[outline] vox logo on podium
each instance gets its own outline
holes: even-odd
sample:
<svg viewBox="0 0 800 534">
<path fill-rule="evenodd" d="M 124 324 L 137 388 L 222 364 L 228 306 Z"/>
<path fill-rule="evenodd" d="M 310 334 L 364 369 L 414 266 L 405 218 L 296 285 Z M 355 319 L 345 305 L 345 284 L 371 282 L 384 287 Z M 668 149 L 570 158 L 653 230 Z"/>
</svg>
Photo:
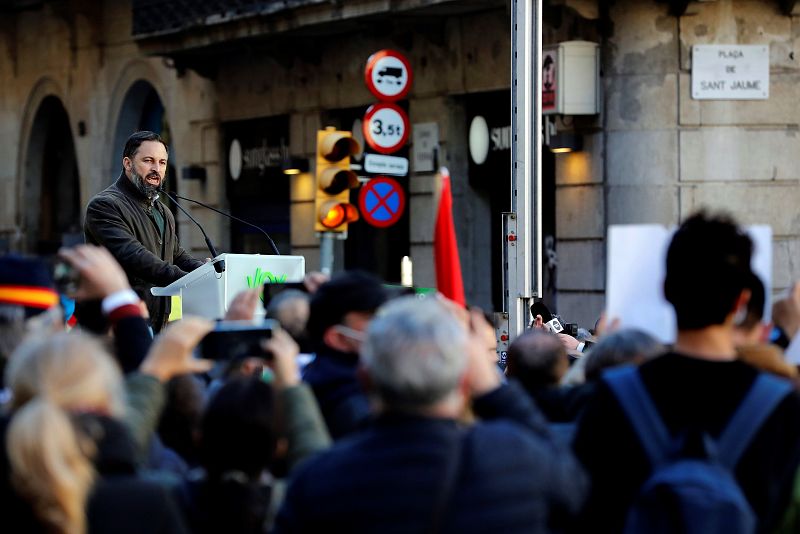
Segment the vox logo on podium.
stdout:
<svg viewBox="0 0 800 534">
<path fill-rule="evenodd" d="M 246 278 L 247 288 L 254 288 L 259 287 L 267 283 L 285 283 L 287 278 L 287 274 L 276 275 L 268 271 L 262 271 L 261 268 L 257 268 L 253 276 L 247 276 Z"/>
</svg>

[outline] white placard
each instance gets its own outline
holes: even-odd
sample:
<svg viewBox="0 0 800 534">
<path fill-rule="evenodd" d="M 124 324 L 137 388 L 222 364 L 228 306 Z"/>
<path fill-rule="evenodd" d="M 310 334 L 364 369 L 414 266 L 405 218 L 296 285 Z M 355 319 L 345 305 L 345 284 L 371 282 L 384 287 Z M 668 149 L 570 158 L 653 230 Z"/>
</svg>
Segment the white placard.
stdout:
<svg viewBox="0 0 800 534">
<path fill-rule="evenodd" d="M 397 176 L 406 176 L 408 173 L 408 167 L 409 163 L 407 158 L 377 154 L 367 153 L 364 159 L 364 168 L 368 173 L 377 174 L 385 174 Z"/>
<path fill-rule="evenodd" d="M 622 328 L 637 328 L 649 333 L 665 343 L 673 343 L 676 337 L 676 322 L 673 307 L 664 299 L 663 286 L 666 272 L 666 254 L 674 230 L 658 225 L 611 225 L 608 234 L 608 262 L 606 316 L 609 321 L 618 318 Z M 754 244 L 751 267 L 765 286 L 765 305 L 763 322 L 771 320 L 772 231 L 766 224 L 746 227 L 747 232 Z"/>
<path fill-rule="evenodd" d="M 439 141 L 439 133 L 438 124 L 434 122 L 428 123 L 415 123 L 413 129 L 413 168 L 415 172 L 433 172 L 435 169 L 435 152 L 438 147 Z"/>
<path fill-rule="evenodd" d="M 695 45 L 693 49 L 692 62 L 692 98 L 699 100 L 765 100 L 769 98 L 770 72 L 769 45 Z"/>
<path fill-rule="evenodd" d="M 672 231 L 660 225 L 611 225 L 608 232 L 608 261 L 606 317 L 609 321 L 619 319 L 621 327 L 642 329 L 665 343 L 674 341 L 676 332 L 676 323 L 673 309 L 663 297 L 663 283 L 665 272 L 666 251 Z"/>
</svg>

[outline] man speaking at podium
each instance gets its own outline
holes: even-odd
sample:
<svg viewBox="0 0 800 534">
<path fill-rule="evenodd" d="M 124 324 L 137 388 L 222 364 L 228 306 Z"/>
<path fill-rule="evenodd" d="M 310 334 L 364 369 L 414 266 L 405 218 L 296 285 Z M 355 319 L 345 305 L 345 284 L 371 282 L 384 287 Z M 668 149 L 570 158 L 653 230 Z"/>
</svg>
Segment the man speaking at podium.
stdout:
<svg viewBox="0 0 800 534">
<path fill-rule="evenodd" d="M 192 257 L 180 247 L 176 234 L 174 216 L 158 199 L 158 190 L 164 182 L 168 158 L 167 147 L 159 135 L 149 131 L 139 131 L 130 136 L 124 147 L 122 163 L 123 169 L 118 179 L 110 186 L 93 197 L 87 207 L 84 230 L 87 242 L 106 247 L 123 267 L 133 289 L 146 304 L 154 332 L 160 331 L 166 323 L 170 310 L 170 298 L 151 296 L 150 288 L 169 284 L 204 264 Z"/>
</svg>

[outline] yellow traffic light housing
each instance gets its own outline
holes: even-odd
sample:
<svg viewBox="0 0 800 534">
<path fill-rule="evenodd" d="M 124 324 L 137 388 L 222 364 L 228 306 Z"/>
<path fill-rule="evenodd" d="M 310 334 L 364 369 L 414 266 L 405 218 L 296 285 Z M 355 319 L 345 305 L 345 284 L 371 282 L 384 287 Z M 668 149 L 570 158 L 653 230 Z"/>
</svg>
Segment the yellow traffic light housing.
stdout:
<svg viewBox="0 0 800 534">
<path fill-rule="evenodd" d="M 358 220 L 359 216 L 357 208 L 350 203 L 350 190 L 359 186 L 358 176 L 350 168 L 350 158 L 360 153 L 361 149 L 359 144 L 352 136 L 352 132 L 338 131 L 331 127 L 317 132 L 316 181 L 316 210 L 315 231 L 320 232 L 332 232 L 342 234 L 346 233 L 348 223 Z"/>
</svg>

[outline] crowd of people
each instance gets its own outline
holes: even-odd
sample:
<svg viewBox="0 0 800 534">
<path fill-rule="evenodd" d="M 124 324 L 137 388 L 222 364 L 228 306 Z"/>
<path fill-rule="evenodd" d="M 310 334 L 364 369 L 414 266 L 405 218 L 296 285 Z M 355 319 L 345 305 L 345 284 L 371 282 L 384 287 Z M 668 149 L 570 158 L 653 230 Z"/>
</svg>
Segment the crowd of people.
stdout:
<svg viewBox="0 0 800 534">
<path fill-rule="evenodd" d="M 797 370 L 770 334 L 778 330 L 789 347 L 800 332 L 800 285 L 774 305 L 773 325 L 763 322 L 765 287 L 751 269 L 752 242 L 728 217 L 701 213 L 685 220 L 668 247 L 664 295 L 676 312 L 678 331 L 675 343 L 664 345 L 646 333 L 603 322 L 583 341 L 547 331 L 540 316 L 513 343 L 501 368 L 492 327 L 482 310 L 461 307 L 441 296 L 400 293 L 365 272 L 342 272 L 328 279 L 315 272 L 298 288 L 274 296 L 264 310 L 278 323 L 252 354 L 233 358 L 224 353 L 200 359 L 196 347 L 216 325 L 209 320 L 187 317 L 155 329 L 125 270 L 107 249 L 91 244 L 60 250 L 59 257 L 80 275 L 70 296 L 57 293 L 49 266 L 43 259 L 10 255 L 0 258 L 0 360 L 4 378 L 0 401 L 0 498 L 5 532 L 226 533 L 299 532 L 793 532 L 800 528 L 800 396 Z M 224 321 L 259 321 L 260 289 L 241 292 L 230 304 Z M 72 300 L 98 310 L 87 323 L 69 321 Z"/>
</svg>

